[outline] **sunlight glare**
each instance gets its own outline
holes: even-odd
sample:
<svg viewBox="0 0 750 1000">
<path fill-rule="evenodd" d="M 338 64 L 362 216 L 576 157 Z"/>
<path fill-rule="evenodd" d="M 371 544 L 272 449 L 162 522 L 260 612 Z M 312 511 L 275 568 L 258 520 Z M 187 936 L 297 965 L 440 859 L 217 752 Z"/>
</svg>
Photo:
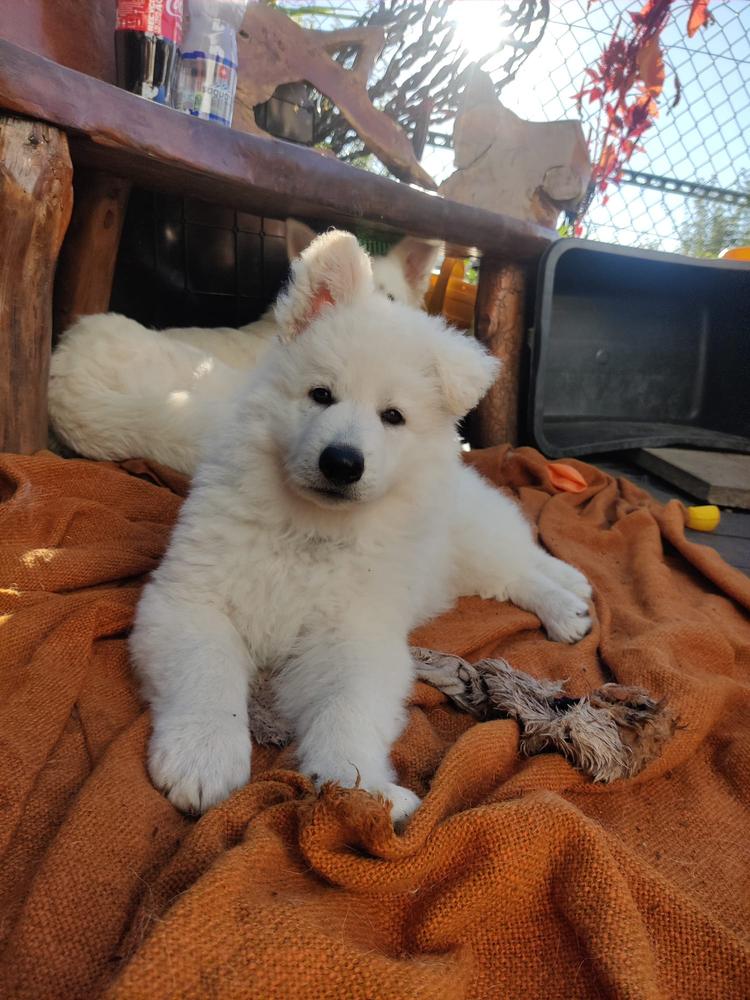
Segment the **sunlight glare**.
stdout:
<svg viewBox="0 0 750 1000">
<path fill-rule="evenodd" d="M 21 562 L 26 569 L 33 569 L 45 564 L 52 562 L 59 553 L 59 550 L 48 548 L 28 549 L 21 557 Z"/>
<path fill-rule="evenodd" d="M 472 60 L 479 60 L 484 56 L 501 49 L 507 37 L 507 31 L 500 23 L 500 15 L 504 6 L 503 0 L 454 0 L 450 8 L 449 18 L 456 23 L 455 41 L 463 48 Z"/>
<path fill-rule="evenodd" d="M 176 390 L 170 392 L 167 397 L 167 402 L 168 406 L 178 409 L 184 407 L 189 402 L 190 394 L 187 390 Z"/>
</svg>

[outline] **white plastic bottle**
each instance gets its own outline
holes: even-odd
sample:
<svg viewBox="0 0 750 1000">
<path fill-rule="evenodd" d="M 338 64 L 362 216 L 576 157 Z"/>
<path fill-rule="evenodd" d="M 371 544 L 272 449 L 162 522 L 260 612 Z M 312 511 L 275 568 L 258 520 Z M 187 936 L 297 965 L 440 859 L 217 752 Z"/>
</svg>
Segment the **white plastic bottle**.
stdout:
<svg viewBox="0 0 750 1000">
<path fill-rule="evenodd" d="M 187 21 L 173 99 L 173 106 L 183 112 L 204 119 L 218 122 L 227 126 L 231 126 L 237 83 L 237 35 L 249 0 L 188 0 L 186 13 Z"/>
</svg>

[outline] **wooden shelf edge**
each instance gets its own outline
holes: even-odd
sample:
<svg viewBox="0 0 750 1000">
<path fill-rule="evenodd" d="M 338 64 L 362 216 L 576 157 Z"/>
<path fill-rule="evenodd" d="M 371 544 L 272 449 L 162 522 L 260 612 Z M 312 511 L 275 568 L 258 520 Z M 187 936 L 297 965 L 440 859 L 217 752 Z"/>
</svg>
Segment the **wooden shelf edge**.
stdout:
<svg viewBox="0 0 750 1000">
<path fill-rule="evenodd" d="M 327 219 L 342 226 L 367 225 L 446 241 L 456 253 L 477 250 L 485 256 L 522 262 L 537 260 L 557 234 L 537 225 L 450 201 L 280 140 L 238 132 L 195 119 L 141 99 L 101 81 L 51 61 L 0 38 L 0 109 L 58 126 L 69 134 L 74 162 L 107 171 L 144 186 L 200 198 L 242 210 L 282 218 L 289 215 Z"/>
</svg>

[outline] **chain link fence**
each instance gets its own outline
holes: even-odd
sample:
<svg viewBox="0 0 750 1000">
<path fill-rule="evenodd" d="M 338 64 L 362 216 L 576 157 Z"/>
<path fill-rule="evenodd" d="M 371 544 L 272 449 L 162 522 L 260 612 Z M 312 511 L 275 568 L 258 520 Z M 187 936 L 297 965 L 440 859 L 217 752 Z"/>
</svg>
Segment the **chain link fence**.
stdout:
<svg viewBox="0 0 750 1000">
<path fill-rule="evenodd" d="M 662 37 L 668 75 L 657 123 L 645 134 L 642 151 L 635 152 L 619 188 L 612 185 L 606 202 L 600 195 L 593 203 L 584 224 L 584 235 L 591 239 L 646 248 L 683 252 L 699 256 L 715 256 L 728 245 L 750 244 L 750 0 L 715 0 L 709 5 L 715 21 L 689 41 L 686 37 L 687 4 L 680 8 Z M 642 5 L 637 0 L 550 0 L 548 20 L 542 38 L 515 76 L 502 90 L 502 100 L 512 110 L 531 121 L 579 117 L 573 95 L 583 86 L 586 66 L 594 66 L 621 18 Z M 505 60 L 502 37 L 492 30 L 493 16 L 505 0 L 454 0 L 453 11 L 469 50 L 479 57 L 492 45 L 496 52 L 485 68 L 499 71 Z M 304 21 L 311 26 L 330 29 L 369 15 L 379 4 L 365 0 L 341 0 L 331 14 L 308 6 Z M 450 128 L 426 147 L 422 162 L 438 181 L 451 173 Z M 594 110 L 584 106 L 580 111 L 587 135 L 595 125 Z M 286 8 L 294 8 L 296 0 L 287 0 Z"/>
<path fill-rule="evenodd" d="M 613 243 L 714 256 L 729 244 L 750 243 L 750 4 L 745 0 L 716 0 L 710 5 L 715 21 L 689 41 L 686 37 L 687 4 L 670 24 L 662 37 L 668 74 L 657 123 L 644 135 L 643 150 L 634 154 L 620 188 L 612 188 L 606 205 L 600 197 L 592 206 L 584 226 L 585 236 Z M 594 65 L 621 17 L 640 6 L 638 2 L 567 0 L 553 4 L 543 40 L 502 95 L 509 108 L 526 117 L 544 119 L 576 116 L 573 96 L 583 85 L 585 67 Z M 595 123 L 585 104 L 582 110 L 585 131 Z"/>
</svg>

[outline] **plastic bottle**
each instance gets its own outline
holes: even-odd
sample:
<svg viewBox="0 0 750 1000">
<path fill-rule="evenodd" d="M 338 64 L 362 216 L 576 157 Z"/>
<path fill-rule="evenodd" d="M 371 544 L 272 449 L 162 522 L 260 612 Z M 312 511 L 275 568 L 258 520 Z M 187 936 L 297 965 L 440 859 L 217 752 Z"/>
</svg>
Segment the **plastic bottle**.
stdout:
<svg viewBox="0 0 750 1000">
<path fill-rule="evenodd" d="M 204 119 L 218 122 L 227 126 L 231 125 L 237 82 L 237 35 L 249 0 L 188 0 L 185 35 L 180 58 L 173 100 L 174 107 L 183 112 Z"/>
<path fill-rule="evenodd" d="M 182 0 L 118 0 L 116 14 L 115 47 L 117 80 L 118 86 L 145 98 L 164 104 L 171 104 L 171 91 L 178 58 L 182 31 Z"/>
</svg>

